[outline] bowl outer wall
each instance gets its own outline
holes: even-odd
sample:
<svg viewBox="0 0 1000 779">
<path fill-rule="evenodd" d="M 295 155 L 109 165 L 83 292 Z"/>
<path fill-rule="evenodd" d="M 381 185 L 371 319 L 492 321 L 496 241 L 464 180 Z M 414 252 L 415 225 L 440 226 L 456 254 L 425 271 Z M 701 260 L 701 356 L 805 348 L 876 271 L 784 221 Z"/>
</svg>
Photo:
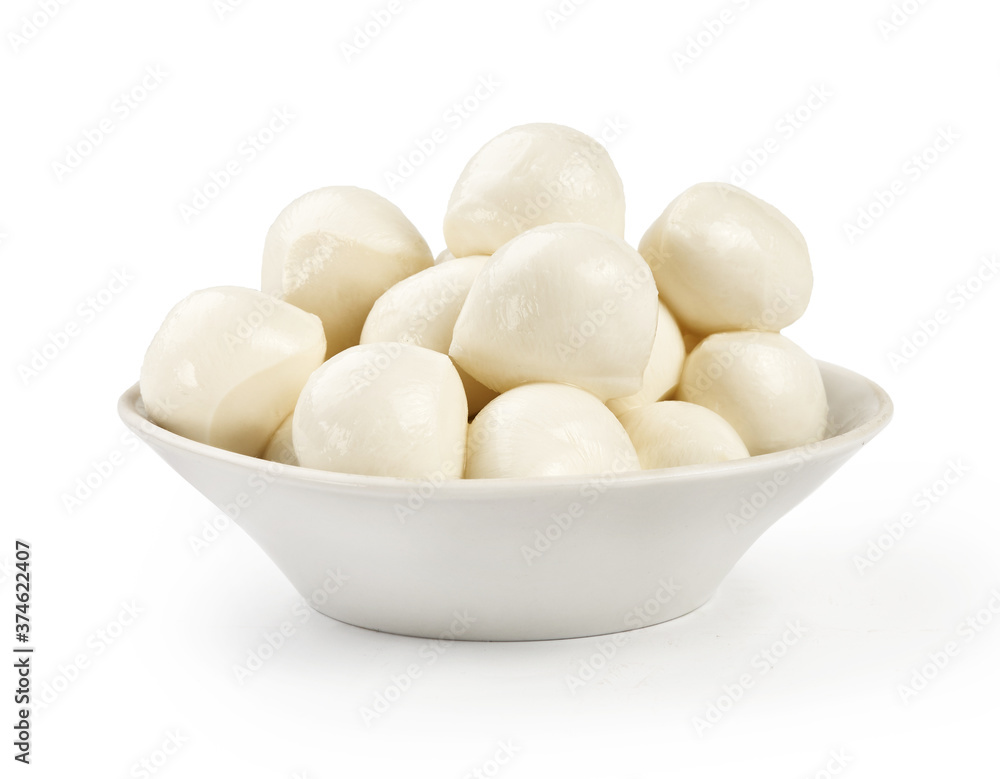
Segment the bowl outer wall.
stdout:
<svg viewBox="0 0 1000 779">
<path fill-rule="evenodd" d="M 182 438 L 147 421 L 135 385 L 122 396 L 118 407 L 124 422 L 182 476 L 247 531 L 315 609 L 349 624 L 405 635 L 483 640 L 524 640 L 592 636 L 663 622 L 691 611 L 707 601 L 728 572 L 761 533 L 813 491 L 890 421 L 893 405 L 883 390 L 865 378 L 838 366 L 820 363 L 830 403 L 833 438 L 795 449 L 733 462 L 609 476 L 455 481 L 438 484 L 313 471 L 235 454 Z"/>
</svg>

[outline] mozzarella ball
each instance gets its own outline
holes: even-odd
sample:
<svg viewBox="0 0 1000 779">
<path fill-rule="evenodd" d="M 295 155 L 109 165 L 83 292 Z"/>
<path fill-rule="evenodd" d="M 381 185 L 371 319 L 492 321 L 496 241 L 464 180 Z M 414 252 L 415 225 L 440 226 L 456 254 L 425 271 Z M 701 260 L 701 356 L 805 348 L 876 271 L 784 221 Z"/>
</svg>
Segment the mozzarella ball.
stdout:
<svg viewBox="0 0 1000 779">
<path fill-rule="evenodd" d="M 304 194 L 284 208 L 267 233 L 263 255 L 262 290 L 319 316 L 323 322 L 327 343 L 327 358 L 358 342 L 365 318 L 376 299 L 395 283 L 433 264 L 433 257 L 424 239 L 396 206 L 373 192 L 355 187 L 328 187 Z"/>
<path fill-rule="evenodd" d="M 747 448 L 733 427 L 716 413 L 702 406 L 682 401 L 663 401 L 631 409 L 618 418 L 635 446 L 642 469 L 651 469 L 719 462 L 750 457 Z"/>
<path fill-rule="evenodd" d="M 440 252 L 434 260 L 434 264 L 437 265 L 444 263 L 451 260 L 455 259 L 454 255 L 446 249 Z"/>
<path fill-rule="evenodd" d="M 454 365 L 445 355 L 417 346 L 394 343 L 376 343 L 352 347 L 332 357 L 312 374 L 302 391 L 295 409 L 292 425 L 295 454 L 301 466 L 337 472 L 418 479 L 461 479 L 464 469 L 467 423 L 467 407 L 463 386 Z"/>
<path fill-rule="evenodd" d="M 699 404 L 717 413 L 732 425 L 752 455 L 780 451 L 823 439 L 826 433 L 828 408 L 824 384 L 817 363 L 804 351 L 781 334 L 761 332 L 716 333 L 703 340 L 687 358 L 677 392 L 677 399 Z"/>
<path fill-rule="evenodd" d="M 292 425 L 293 413 L 289 413 L 272 436 L 265 448 L 261 458 L 266 460 L 291 465 L 299 465 L 298 461 L 295 455 L 292 437 Z"/>
<path fill-rule="evenodd" d="M 797 320 L 805 310 L 811 295 L 813 279 L 808 250 L 803 236 L 790 220 L 769 204 L 736 187 L 722 183 L 704 183 L 693 186 L 678 196 L 649 228 L 639 244 L 639 250 L 654 272 L 659 292 L 684 329 L 702 334 L 738 330 L 762 330 L 776 332 Z"/>
<path fill-rule="evenodd" d="M 534 228 L 509 242 L 492 255 L 474 281 L 456 323 L 449 353 L 458 365 L 486 386 L 500 393 L 528 382 L 553 381 L 576 385 L 605 400 L 637 393 L 650 356 L 656 327 L 658 302 L 656 288 L 647 264 L 623 240 L 595 227 L 578 224 L 555 224 Z"/>
<path fill-rule="evenodd" d="M 323 362 L 326 348 L 322 324 L 318 317 L 257 291 L 238 287 L 217 287 L 194 292 L 171 309 L 146 352 L 140 374 L 140 392 L 148 415 L 157 425 L 187 438 L 241 454 L 259 456 L 280 423 L 293 409 L 300 391 L 311 373 Z"/>
<path fill-rule="evenodd" d="M 634 447 L 621 424 L 605 405 L 588 392 L 568 385 L 548 383 L 536 383 L 518 387 L 502 394 L 490 403 L 478 414 L 469 427 L 466 478 L 489 478 L 608 474 L 639 470 L 640 466 Z"/>
<path fill-rule="evenodd" d="M 686 354 L 683 337 L 675 321 L 666 306 L 660 301 L 658 305 L 657 326 L 650 357 L 642 377 L 642 386 L 638 392 L 628 396 L 612 399 L 607 402 L 608 407 L 619 417 L 627 410 L 659 401 L 675 389 L 680 376 Z"/>
<path fill-rule="evenodd" d="M 456 320 L 474 280 L 489 258 L 473 256 L 452 261 L 426 269 L 394 285 L 375 302 L 366 320 L 361 336 L 361 344 L 392 341 L 420 346 L 448 355 Z M 475 414 L 497 394 L 473 378 L 462 369 L 458 368 L 467 396 L 470 416 Z"/>
<path fill-rule="evenodd" d="M 576 222 L 594 225 L 620 237 L 624 235 L 625 202 L 622 181 L 606 149 L 590 136 L 563 125 L 541 123 L 514 127 L 491 140 L 474 155 L 461 174 L 451 196 L 444 221 L 444 236 L 449 250 L 456 257 L 478 254 L 490 254 L 516 236 L 536 226 L 559 222 Z"/>
</svg>

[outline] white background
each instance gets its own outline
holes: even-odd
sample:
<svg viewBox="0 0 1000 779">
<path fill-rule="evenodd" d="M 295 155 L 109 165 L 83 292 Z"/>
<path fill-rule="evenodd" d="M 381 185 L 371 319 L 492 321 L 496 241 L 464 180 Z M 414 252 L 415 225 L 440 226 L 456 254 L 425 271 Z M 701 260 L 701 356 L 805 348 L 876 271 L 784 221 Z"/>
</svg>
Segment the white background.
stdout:
<svg viewBox="0 0 1000 779">
<path fill-rule="evenodd" d="M 4 474 L 2 624 L 12 623 L 14 537 L 33 544 L 35 688 L 59 693 L 34 718 L 33 764 L 10 775 L 141 777 L 141 759 L 156 762 L 155 777 L 355 777 L 489 775 L 501 742 L 512 746 L 502 777 L 822 776 L 827 765 L 851 777 L 996 775 L 1000 627 L 1000 528 L 996 509 L 998 280 L 970 281 L 998 251 L 998 5 L 983 0 L 908 2 L 890 29 L 891 2 L 795 3 L 789 0 L 564 3 L 565 20 L 546 14 L 559 3 L 404 1 L 375 39 L 348 58 L 343 47 L 384 3 L 246 2 L 223 14 L 210 0 L 165 3 L 71 2 L 44 16 L 45 2 L 10 0 L 0 14 L 0 264 L 3 268 Z M 675 195 L 696 181 L 725 179 L 770 137 L 772 153 L 743 185 L 793 218 L 809 241 L 817 281 L 810 311 L 786 333 L 817 357 L 851 367 L 884 385 L 896 403 L 896 418 L 883 434 L 753 547 L 706 607 L 680 620 L 629 634 L 610 650 L 606 638 L 519 644 L 456 643 L 438 656 L 423 641 L 368 632 L 315 615 L 302 622 L 293 589 L 242 531 L 230 525 L 197 554 L 191 544 L 219 512 L 124 431 L 114 411 L 118 394 L 136 380 L 144 349 L 170 305 L 194 289 L 221 284 L 257 285 L 263 236 L 278 210 L 304 191 L 332 183 L 365 186 L 395 200 L 439 252 L 444 205 L 463 163 L 481 144 L 511 125 L 554 120 L 597 135 L 610 121 L 626 128 L 608 143 L 626 186 L 631 243 Z M 366 725 L 361 713 L 412 662 L 422 674 L 385 715 Z M 394 189 L 384 175 L 438 126 L 448 139 Z M 719 723 L 700 735 L 694 722 L 745 672 L 755 680 Z M 915 524 L 862 574 L 854 560 L 906 510 Z M 960 648 L 919 694 L 904 701 L 898 688 L 951 640 Z M 231 158 L 240 162 L 239 174 L 190 220 L 180 211 Z M 258 672 L 239 683 L 234 672 L 285 621 L 294 632 Z M 239 148 L 277 109 L 295 116 L 252 161 Z M 807 630 L 764 675 L 755 656 L 779 640 L 790 619 Z M 955 460 L 971 470 L 931 504 L 914 502 Z M 499 85 L 459 122 L 452 106 L 469 98 L 482 78 Z M 68 328 L 77 334 L 31 375 L 32 355 Z M 79 161 L 66 155 L 104 120 L 111 133 Z M 14 703 L 3 693 L 3 761 L 10 766 Z M 602 648 L 610 657 L 579 690 L 567 684 Z M 164 74 L 127 112 L 119 96 L 141 87 L 147 68 Z M 878 215 L 852 242 L 844 224 L 857 224 L 859 208 Z M 906 189 L 887 208 L 871 207 L 895 179 Z M 890 359 L 906 338 L 922 344 L 904 363 Z M 930 338 L 919 334 L 939 308 L 948 319 Z M 788 126 L 812 90 L 829 95 Z M 76 504 L 66 500 L 88 476 L 98 486 Z M 942 131 L 958 138 L 914 164 Z M 163 764 L 158 749 L 172 738 L 182 744 Z M 46 22 L 29 41 L 24 18 Z M 959 625 L 978 614 L 985 625 L 977 632 Z M 123 602 L 140 614 L 123 626 Z"/>
</svg>

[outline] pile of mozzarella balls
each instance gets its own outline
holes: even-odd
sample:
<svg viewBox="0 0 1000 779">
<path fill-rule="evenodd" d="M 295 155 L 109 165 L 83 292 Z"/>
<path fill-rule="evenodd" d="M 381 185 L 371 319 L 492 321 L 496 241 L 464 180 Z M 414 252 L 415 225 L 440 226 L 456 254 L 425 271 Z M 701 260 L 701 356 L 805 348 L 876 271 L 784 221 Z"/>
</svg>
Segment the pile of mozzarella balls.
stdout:
<svg viewBox="0 0 1000 779">
<path fill-rule="evenodd" d="M 780 211 L 740 189 L 723 183 L 699 183 L 675 197 L 634 248 L 623 239 L 625 206 L 622 182 L 605 148 L 584 133 L 552 123 L 514 127 L 490 141 L 469 161 L 454 188 L 444 220 L 445 251 L 435 259 L 423 237 L 396 206 L 369 190 L 338 186 L 309 191 L 281 211 L 264 240 L 261 290 L 220 286 L 195 292 L 172 308 L 148 349 L 141 369 L 140 392 L 148 417 L 162 427 L 193 440 L 243 454 L 326 471 L 424 480 L 612 474 L 745 458 L 818 441 L 826 434 L 827 400 L 819 369 L 810 355 L 778 332 L 802 316 L 811 294 L 812 274 L 807 246 L 800 232 Z"/>
</svg>

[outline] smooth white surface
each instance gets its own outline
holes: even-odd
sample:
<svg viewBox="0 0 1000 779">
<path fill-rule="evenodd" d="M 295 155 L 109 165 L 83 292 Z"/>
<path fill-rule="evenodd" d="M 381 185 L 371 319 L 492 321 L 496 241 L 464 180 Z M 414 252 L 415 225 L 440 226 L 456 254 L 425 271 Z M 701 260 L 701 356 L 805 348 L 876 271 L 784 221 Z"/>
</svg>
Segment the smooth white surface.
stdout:
<svg viewBox="0 0 1000 779">
<path fill-rule="evenodd" d="M 362 344 L 389 341 L 412 344 L 448 355 L 455 324 L 473 281 L 489 258 L 484 256 L 462 257 L 460 262 L 449 262 L 423 270 L 397 283 L 376 300 L 365 321 L 360 340 Z M 497 394 L 483 385 L 463 370 L 457 368 L 466 392 L 469 415 L 473 416 Z"/>
<path fill-rule="evenodd" d="M 605 147 L 596 140 L 578 129 L 550 123 L 532 123 L 511 128 L 490 140 L 472 157 L 460 175 L 450 198 L 443 225 L 444 238 L 452 254 L 458 257 L 493 253 L 508 241 L 534 227 L 559 222 L 579 222 L 599 227 L 619 237 L 624 236 L 625 198 L 621 179 Z"/>
<path fill-rule="evenodd" d="M 752 455 L 778 451 L 820 440 L 826 435 L 828 404 L 820 371 L 814 358 L 787 337 L 776 333 L 743 331 L 712 334 L 699 343 L 688 356 L 675 394 L 677 399 L 702 405 L 719 414 L 736 429 Z"/>
<path fill-rule="evenodd" d="M 395 283 L 433 264 L 433 257 L 425 240 L 397 206 L 375 192 L 354 186 L 329 186 L 303 193 L 280 211 L 266 234 L 261 270 L 261 289 L 319 316 L 326 332 L 328 357 L 357 344 L 368 313 L 376 299 Z"/>
<path fill-rule="evenodd" d="M 477 423 L 501 420 L 499 432 L 470 447 L 470 470 L 500 478 L 451 481 L 426 477 L 407 480 L 315 470 L 282 466 L 197 444 L 149 424 L 134 387 L 123 394 L 118 408 L 124 422 L 175 470 L 221 509 L 244 482 L 266 484 L 236 520 L 317 610 L 349 624 L 418 638 L 509 641 L 591 637 L 654 624 L 681 616 L 706 603 L 737 560 L 765 530 L 808 495 L 885 427 L 892 414 L 891 402 L 880 387 L 838 366 L 824 365 L 824 378 L 832 398 L 830 429 L 837 434 L 824 441 L 764 457 L 641 472 L 632 444 L 611 412 L 583 390 L 557 385 L 530 385 L 506 392 L 479 415 L 470 428 L 470 441 L 477 441 Z M 551 426 L 530 443 L 538 454 L 521 469 L 502 467 L 503 453 L 524 424 L 521 414 L 494 411 L 505 402 L 529 408 L 550 389 L 563 389 L 562 410 L 550 409 Z M 555 437 L 600 439 L 602 452 L 574 452 L 567 468 L 546 461 L 546 450 L 565 456 Z M 595 408 L 594 428 L 581 433 L 578 420 L 586 400 Z M 296 444 L 300 462 L 309 465 L 302 448 Z M 600 422 L 617 427 L 620 440 Z M 763 488 L 766 501 L 753 497 Z"/>
<path fill-rule="evenodd" d="M 16 55 L 7 38 L 38 5 L 16 0 L 2 10 L 0 95 L 9 109 L 1 126 L 0 257 L 6 276 L 0 359 L 4 366 L 6 504 L 0 562 L 10 565 L 14 535 L 35 545 L 36 682 L 41 690 L 80 654 L 90 664 L 38 719 L 34 777 L 125 776 L 175 729 L 188 739 L 155 778 L 333 779 L 341 775 L 461 777 L 491 761 L 502 738 L 520 749 L 499 777 L 815 777 L 837 749 L 852 757 L 841 777 L 980 776 L 994 764 L 1000 621 L 995 618 L 968 642 L 958 625 L 986 607 L 1000 581 L 1000 530 L 996 509 L 996 333 L 1000 328 L 1000 288 L 983 259 L 998 254 L 996 173 L 1000 163 L 996 37 L 1000 8 L 988 2 L 925 3 L 885 40 L 878 26 L 893 14 L 893 2 L 584 3 L 552 28 L 546 15 L 557 3 L 406 2 L 387 28 L 347 64 L 339 49 L 381 4 L 245 2 L 221 20 L 208 0 L 149 6 L 132 2 L 70 3 Z M 516 123 L 556 120 L 607 139 L 627 195 L 626 236 L 633 245 L 670 199 L 696 181 L 721 178 L 773 140 L 763 166 L 742 186 L 784 209 L 810 242 L 816 282 L 810 309 L 787 333 L 814 355 L 872 377 L 892 395 L 897 413 L 888 429 L 752 546 L 707 606 L 674 622 L 630 633 L 612 650 L 599 639 L 517 644 L 434 643 L 351 628 L 300 609 L 296 591 L 254 542 L 123 429 L 113 404 L 136 379 L 144 349 L 170 306 L 192 290 L 218 284 L 257 285 L 264 234 L 277 212 L 299 193 L 331 183 L 367 186 L 396 201 L 439 253 L 443 210 L 463 164 L 486 140 Z M 115 126 L 99 148 L 59 182 L 50 164 L 105 117 Z M 896 687 L 951 640 L 961 652 L 906 706 Z M 719 724 L 699 737 L 691 722 L 745 672 L 755 682 Z M 242 172 L 187 223 L 178 210 L 231 158 Z M 907 189 L 853 244 L 843 230 L 896 179 Z M 852 561 L 907 511 L 913 526 L 863 575 Z M 681 72 L 671 58 L 725 9 L 734 15 L 724 31 Z M 17 369 L 71 322 L 80 333 L 25 385 Z M 447 139 L 394 190 L 384 177 L 438 127 Z M 240 685 L 232 670 L 286 622 L 291 633 L 267 663 Z M 809 631 L 763 676 L 753 662 L 796 618 Z M 369 727 L 360 715 L 413 663 L 421 676 Z M 237 147 L 284 106 L 296 117 L 250 160 Z M 158 64 L 164 81 L 124 118 L 111 104 Z M 144 611 L 109 646 L 97 637 L 132 599 Z M 945 150 L 916 180 L 902 168 L 936 139 Z M 480 86 L 481 105 L 458 124 L 444 115 L 492 76 L 498 87 Z M 69 513 L 63 499 L 108 459 L 92 493 Z M 582 688 L 567 685 L 602 645 L 610 656 Z M 939 496 L 921 497 L 943 478 L 952 460 L 970 468 Z M 924 345 L 894 367 L 888 358 L 915 336 Z M 926 342 L 921 328 L 940 308 L 949 320 Z M 9 620 L 14 580 L 3 570 L 0 599 Z M 114 281 L 112 303 L 96 299 Z"/>
<path fill-rule="evenodd" d="M 705 407 L 681 401 L 662 401 L 634 408 L 619 417 L 634 444 L 643 469 L 676 467 L 686 465 L 726 461 L 749 457 L 748 450 L 739 435 L 725 419 Z"/>
<path fill-rule="evenodd" d="M 312 373 L 298 397 L 292 420 L 292 440 L 297 462 L 304 467 L 334 472 L 432 480 L 461 479 L 465 464 L 468 409 L 463 384 L 457 371 L 448 356 L 419 346 L 390 342 L 356 345 L 333 356 Z"/>
<path fill-rule="evenodd" d="M 608 408 L 589 392 L 567 384 L 542 382 L 522 385 L 506 391 L 488 404 L 469 424 L 466 478 L 497 478 L 575 475 L 593 479 L 609 478 L 615 474 L 638 470 L 640 466 L 635 449 L 622 425 Z"/>
<path fill-rule="evenodd" d="M 308 377 L 322 364 L 327 347 L 320 318 L 257 290 L 229 286 L 199 290 L 185 297 L 172 308 L 151 340 L 140 369 L 140 384 L 143 398 L 153 420 L 176 433 L 215 446 L 253 456 L 260 455 L 283 420 L 291 412 Z"/>
<path fill-rule="evenodd" d="M 798 229 L 777 207 L 725 182 L 696 183 L 675 198 L 644 234 L 637 248 L 652 268 L 660 294 L 687 330 L 703 334 L 739 330 L 767 330 L 777 332 L 795 322 L 806 311 L 814 280 L 806 241 Z"/>
<path fill-rule="evenodd" d="M 558 223 L 539 226 L 519 235 L 494 252 L 475 279 L 455 324 L 449 354 L 456 364 L 486 386 L 500 392 L 531 382 L 561 382 L 585 389 L 604 401 L 639 392 L 652 349 L 657 325 L 658 296 L 652 273 L 641 256 L 620 238 L 594 226 L 578 223 Z"/>
<path fill-rule="evenodd" d="M 650 357 L 642 376 L 642 384 L 638 392 L 627 396 L 609 399 L 607 403 L 608 408 L 618 416 L 630 409 L 653 403 L 671 394 L 675 389 L 682 370 L 686 352 L 682 334 L 666 305 L 660 299 L 657 311 L 657 323 Z"/>
</svg>

